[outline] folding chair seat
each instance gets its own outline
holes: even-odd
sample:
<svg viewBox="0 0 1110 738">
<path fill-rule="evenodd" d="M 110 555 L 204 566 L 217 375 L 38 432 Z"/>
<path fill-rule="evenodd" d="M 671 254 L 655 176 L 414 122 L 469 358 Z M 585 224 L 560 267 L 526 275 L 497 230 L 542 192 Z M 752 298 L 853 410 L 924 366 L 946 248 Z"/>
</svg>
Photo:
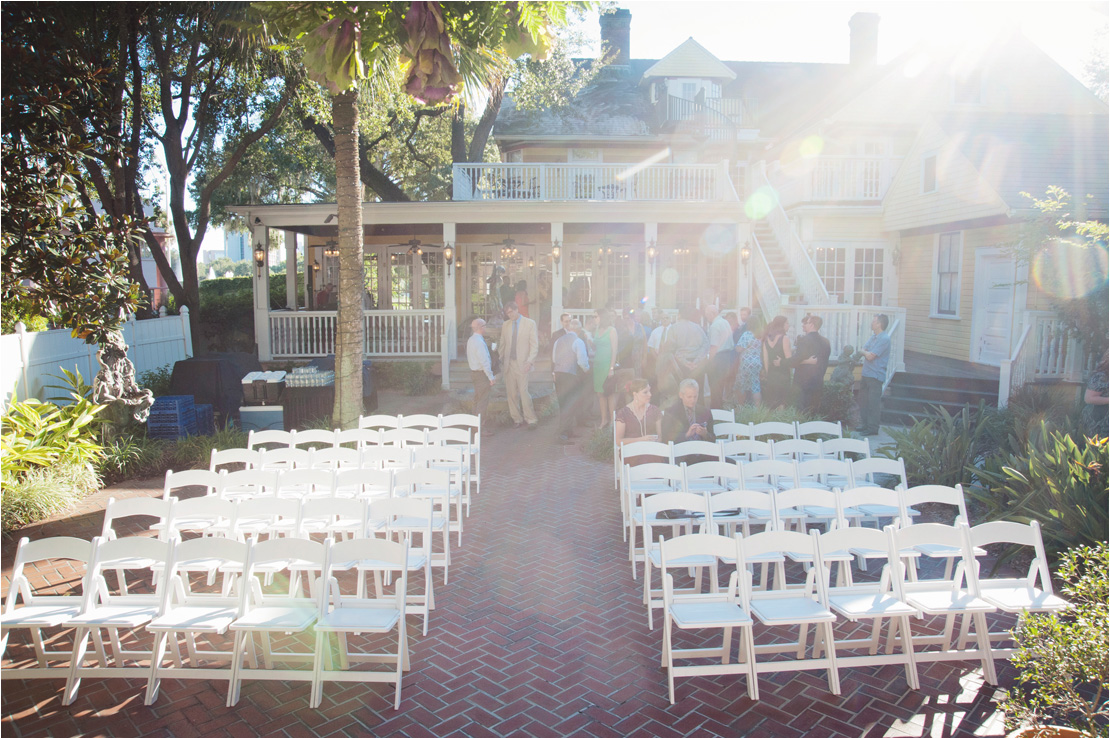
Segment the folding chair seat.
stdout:
<svg viewBox="0 0 1110 738">
<path fill-rule="evenodd" d="M 768 441 L 758 441 L 746 438 L 722 442 L 722 454 L 727 462 L 738 464 L 759 460 L 773 458 L 773 444 Z"/>
<path fill-rule="evenodd" d="M 902 488 L 897 489 L 900 511 L 899 522 L 902 527 L 911 525 L 919 513 L 913 506 L 925 504 L 944 504 L 953 508 L 954 519 L 951 523 L 962 522 L 969 525 L 965 499 L 962 486 L 958 484 L 954 487 L 939 485 L 920 485 L 906 489 Z M 947 560 L 944 577 L 951 577 L 954 559 L 960 555 L 961 548 L 934 544 L 929 544 L 914 547 L 919 553 L 931 558 L 943 558 Z M 974 551 L 975 556 L 982 556 L 987 553 L 981 549 Z"/>
<path fill-rule="evenodd" d="M 728 409 L 710 409 L 711 414 L 715 427 L 719 423 L 735 423 L 735 411 Z"/>
<path fill-rule="evenodd" d="M 930 523 L 901 527 L 887 526 L 889 559 L 899 558 L 896 572 L 905 602 L 916 609 L 920 616 L 944 616 L 944 625 L 938 634 L 914 635 L 915 655 L 917 662 L 955 660 L 977 660 L 981 663 L 986 681 L 990 684 L 998 684 L 985 615 L 996 610 L 995 606 L 980 596 L 969 530 L 963 522 L 952 526 Z M 951 577 L 922 578 L 898 556 L 901 550 L 933 545 L 948 546 L 961 550 Z M 967 621 L 962 626 L 959 647 L 974 639 L 975 648 L 954 647 L 953 638 L 954 620 L 958 616 Z M 924 649 L 934 645 L 940 648 L 936 651 Z M 974 629 L 974 636 L 967 635 Z"/>
<path fill-rule="evenodd" d="M 243 615 L 237 590 L 242 574 L 248 567 L 250 544 L 223 538 L 200 538 L 178 542 L 167 565 L 163 593 L 162 615 L 153 619 L 146 627 L 155 635 L 144 704 L 151 705 L 157 700 L 162 678 L 218 680 L 230 678 L 235 654 L 231 643 L 218 643 L 216 637 L 225 635 L 233 622 Z M 223 582 L 216 588 L 196 589 L 189 578 L 197 572 L 207 574 L 223 573 Z M 178 634 L 183 634 L 186 639 L 189 666 L 185 666 L 178 644 Z M 207 662 L 228 661 L 226 668 L 213 668 Z M 163 664 L 168 645 L 172 655 L 172 665 Z M 209 639 L 209 647 L 206 651 L 198 642 L 198 637 Z"/>
<path fill-rule="evenodd" d="M 176 472 L 167 469 L 164 481 L 163 490 L 163 499 L 175 498 L 176 499 L 216 494 L 220 487 L 221 474 L 213 471 L 195 469 Z"/>
<path fill-rule="evenodd" d="M 381 444 L 403 448 L 420 447 L 428 445 L 427 435 L 428 431 L 424 428 L 401 428 L 392 430 L 383 430 L 381 433 Z"/>
<path fill-rule="evenodd" d="M 896 488 L 900 486 L 904 488 L 908 487 L 903 459 L 867 458 L 851 462 L 852 474 L 852 482 L 846 487 L 863 487 L 867 486 Z M 898 517 L 901 513 L 896 493 L 892 491 L 890 504 L 880 504 L 860 505 L 856 507 L 866 519 L 875 521 L 878 525 L 882 519 Z M 884 480 L 888 484 L 881 484 Z"/>
<path fill-rule="evenodd" d="M 714 421 L 713 431 L 718 441 L 729 442 L 741 439 L 748 439 L 747 435 L 749 428 L 748 424 L 737 423 L 733 421 Z"/>
<path fill-rule="evenodd" d="M 244 679 L 313 682 L 315 674 L 315 643 L 302 641 L 302 650 L 274 651 L 271 634 L 296 635 L 306 639 L 318 615 L 322 586 L 320 579 L 330 547 L 330 540 L 322 543 L 300 538 L 277 538 L 254 544 L 240 594 L 239 616 L 228 627 L 234 637 L 232 665 L 226 706 L 233 707 L 239 701 L 241 684 Z M 267 591 L 259 574 L 279 583 L 277 591 Z M 262 664 L 259 668 L 255 645 L 255 635 L 260 636 L 262 648 Z M 305 571 L 309 572 L 309 591 L 305 593 L 300 577 Z M 288 668 L 295 664 L 309 662 L 309 668 Z M 287 572 L 285 577 L 270 577 L 275 572 Z M 278 663 L 285 664 L 287 668 L 275 668 Z"/>
<path fill-rule="evenodd" d="M 824 440 L 843 437 L 843 432 L 842 423 L 839 421 L 832 422 L 828 421 L 807 421 L 796 423 L 795 437 L 799 439 Z"/>
<path fill-rule="evenodd" d="M 335 444 L 337 448 L 352 448 L 356 450 L 360 450 L 368 446 L 380 445 L 380 431 L 368 428 L 354 428 L 345 430 L 335 430 Z"/>
<path fill-rule="evenodd" d="M 822 441 L 822 455 L 840 460 L 853 460 L 871 458 L 871 451 L 869 442 L 865 439 L 845 438 L 833 438 Z"/>
<path fill-rule="evenodd" d="M 395 684 L 394 708 L 399 709 L 403 672 L 410 668 L 406 621 L 408 558 L 407 544 L 381 539 L 354 539 L 334 544 L 325 566 L 323 582 L 326 589 L 319 602 L 316 630 L 314 681 L 310 702 L 311 707 L 320 707 L 325 681 L 360 682 L 386 682 Z M 362 588 L 354 594 L 345 594 L 341 586 L 341 571 L 358 569 L 360 582 L 364 572 L 375 572 L 380 583 L 385 575 L 392 575 L 392 591 L 376 589 L 372 596 Z M 394 631 L 398 634 L 396 650 L 383 649 L 370 653 L 364 652 L 352 653 L 351 648 L 354 634 L 388 635 Z M 362 662 L 384 664 L 392 668 L 387 671 L 368 671 L 349 669 L 350 664 Z M 330 642 L 332 633 L 337 636 L 338 648 L 332 649 Z M 338 668 L 333 664 L 335 649 L 339 658 Z"/>
<path fill-rule="evenodd" d="M 685 491 L 685 473 L 681 466 L 668 463 L 649 463 L 636 466 L 623 466 L 621 490 L 622 513 L 624 513 L 625 535 L 629 543 L 629 559 L 633 565 L 633 576 L 636 576 L 636 564 L 642 556 L 642 548 L 637 548 L 636 532 L 642 521 L 642 511 L 641 504 L 643 496 L 674 491 Z"/>
<path fill-rule="evenodd" d="M 799 486 L 830 489 L 838 488 L 842 489 L 851 485 L 852 471 L 850 463 L 832 458 L 815 458 L 797 462 L 797 477 Z M 775 444 L 777 451 L 779 444 Z"/>
<path fill-rule="evenodd" d="M 363 499 L 371 499 L 390 496 L 392 492 L 393 480 L 392 482 L 393 469 L 379 469 L 360 468 L 356 469 L 341 469 L 335 472 L 333 496 Z"/>
<path fill-rule="evenodd" d="M 370 518 L 382 522 L 386 539 L 408 543 L 408 572 L 423 572 L 424 585 L 423 594 L 408 594 L 407 606 L 409 613 L 422 616 L 422 634 L 427 635 L 430 612 L 435 606 L 432 575 L 433 547 L 433 533 L 436 520 L 431 499 L 393 497 L 375 500 L 370 505 Z"/>
<path fill-rule="evenodd" d="M 754 665 L 753 619 L 743 605 L 739 591 L 739 576 L 735 567 L 739 558 L 736 538 L 702 533 L 662 540 L 659 545 L 661 569 L 663 573 L 663 632 L 661 665 L 667 669 L 668 693 L 671 704 L 675 703 L 674 682 L 677 677 L 725 674 L 743 674 L 747 676 L 748 694 L 751 699 L 758 699 L 758 689 Z M 709 591 L 688 590 L 682 593 L 676 588 L 673 571 L 682 565 L 675 562 L 710 559 L 731 569 L 726 590 L 720 591 L 716 578 L 711 578 Z M 684 631 L 718 629 L 722 631 L 721 647 L 678 648 L 674 646 L 674 627 Z M 739 659 L 731 664 L 731 635 L 734 628 L 740 629 Z M 677 660 L 698 659 L 713 658 L 712 663 L 690 664 L 675 664 Z"/>
<path fill-rule="evenodd" d="M 329 538 L 336 539 L 366 537 L 372 534 L 368 527 L 367 500 L 362 498 L 325 497 L 306 499 L 300 502 L 300 516 L 298 529 L 301 536 L 308 537 L 314 534 L 322 534 Z"/>
<path fill-rule="evenodd" d="M 45 646 L 43 630 L 68 628 L 70 621 L 81 613 L 85 604 L 89 581 L 88 575 L 99 538 L 90 541 L 69 537 L 52 537 L 31 541 L 24 536 L 18 544 L 0 625 L 0 656 L 7 653 L 10 630 L 27 630 L 32 638 L 36 666 L 25 668 L 5 668 L 0 671 L 0 679 L 19 678 L 64 678 L 68 672 L 72 650 L 48 651 Z M 60 582 L 36 584 L 40 577 L 33 577 L 29 569 L 48 568 L 52 565 L 63 566 L 68 576 Z M 51 660 L 64 660 L 64 665 L 50 665 Z"/>
<path fill-rule="evenodd" d="M 116 678 L 149 678 L 149 666 L 139 666 L 139 660 L 149 660 L 152 655 L 152 645 L 142 650 L 124 648 L 124 638 L 147 639 L 148 633 L 137 631 L 162 614 L 165 602 L 161 588 L 163 581 L 162 572 L 170 559 L 176 542 L 143 537 L 134 537 L 112 540 L 98 539 L 82 613 L 71 619 L 67 625 L 75 628 L 74 643 L 67 680 L 62 700 L 65 706 L 73 703 L 83 677 Z M 128 591 L 124 571 L 130 571 L 148 582 L 154 580 L 158 586 L 148 591 Z M 94 639 L 98 665 L 86 666 L 84 662 L 90 636 Z M 118 578 L 116 590 L 111 588 L 105 574 L 106 570 L 115 570 Z M 104 648 L 102 631 L 108 631 L 111 644 L 110 660 Z"/>
<path fill-rule="evenodd" d="M 818 525 L 828 529 L 845 526 L 839 515 L 837 492 L 827 488 L 802 486 L 780 491 L 773 493 L 776 511 L 782 530 L 789 530 L 792 526 L 799 532 L 808 532 L 808 525 Z M 845 556 L 839 560 L 850 560 L 851 556 Z"/>
<path fill-rule="evenodd" d="M 863 522 L 873 519 L 863 514 L 858 508 L 867 507 L 873 509 L 877 506 L 888 504 L 892 497 L 897 500 L 897 492 L 880 487 L 857 487 L 841 490 L 838 495 L 841 516 L 847 526 L 853 529 L 863 529 Z M 880 547 L 865 543 L 867 539 L 876 540 L 869 536 L 865 538 L 861 536 L 860 542 L 851 546 L 849 550 L 856 557 L 861 570 L 867 570 L 867 561 L 874 559 L 886 561 L 889 553 L 886 544 Z M 900 552 L 900 556 L 908 560 L 916 560 L 921 556 L 920 552 L 911 548 Z M 892 524 L 901 525 L 901 518 L 897 516 Z M 877 528 L 867 528 L 867 530 L 877 530 Z"/>
<path fill-rule="evenodd" d="M 660 493 L 643 497 L 641 527 L 645 550 L 643 569 L 643 601 L 648 610 L 648 620 L 649 630 L 654 628 L 653 610 L 662 606 L 662 588 L 656 589 L 652 587 L 652 569 L 661 567 L 659 540 L 664 538 L 663 531 L 670 530 L 672 536 L 681 535 L 680 530 L 688 534 L 693 532 L 695 526 L 705 531 L 709 520 L 706 494 L 679 491 Z M 671 565 L 691 567 L 713 566 L 711 578 L 716 574 L 716 559 L 673 559 Z"/>
<path fill-rule="evenodd" d="M 1039 522 L 1033 520 L 1028 525 L 1009 521 L 998 521 L 981 524 L 970 529 L 971 545 L 986 554 L 985 547 L 998 545 L 1010 547 L 1021 546 L 1026 554 L 1033 555 L 1025 577 L 1004 577 L 984 576 L 980 568 L 978 579 L 980 597 L 1003 612 L 1018 614 L 1024 612 L 1044 613 L 1061 612 L 1072 606 L 1054 593 Z M 988 633 L 992 642 L 1012 640 L 1012 631 L 1008 630 Z M 995 658 L 1011 658 L 1015 650 L 994 648 Z M 960 634 L 964 641 L 961 646 L 966 645 L 966 635 Z"/>
<path fill-rule="evenodd" d="M 397 421 L 397 428 L 402 429 L 410 428 L 432 430 L 438 430 L 441 426 L 441 416 L 437 416 L 428 414 L 411 414 L 407 415 L 399 415 Z"/>
<path fill-rule="evenodd" d="M 336 447 L 336 432 L 333 430 L 319 429 L 309 429 L 305 430 L 292 430 L 291 446 L 295 448 L 299 448 L 307 450 L 319 450 Z"/>
<path fill-rule="evenodd" d="M 442 554 L 433 558 L 432 565 L 443 568 L 445 585 L 447 581 L 450 559 L 450 546 L 449 535 L 451 527 L 451 486 L 450 473 L 445 470 L 425 469 L 400 470 L 394 473 L 393 497 L 410 497 L 420 499 L 430 499 L 433 504 L 433 530 L 441 532 L 441 542 Z"/>
<path fill-rule="evenodd" d="M 770 459 L 763 459 L 739 464 L 741 475 L 742 488 L 751 490 L 774 491 L 798 486 L 796 471 L 796 462 Z"/>
<path fill-rule="evenodd" d="M 275 470 L 266 470 L 259 468 L 251 468 L 238 471 L 222 472 L 218 489 L 219 496 L 234 501 L 256 497 L 272 497 L 276 495 L 279 473 Z"/>
<path fill-rule="evenodd" d="M 672 443 L 670 458 L 672 463 L 678 464 L 685 463 L 697 463 L 703 461 L 724 461 L 721 445 L 716 442 L 695 440 Z"/>
<path fill-rule="evenodd" d="M 835 529 L 821 535 L 817 542 L 820 561 L 819 574 L 825 578 L 826 606 L 843 618 L 853 623 L 870 620 L 872 624 L 870 638 L 847 638 L 834 641 L 838 667 L 868 666 L 895 663 L 904 665 L 908 685 L 912 690 L 920 687 L 909 620 L 917 611 L 901 599 L 901 589 L 894 589 L 900 583 L 892 581 L 892 568 L 888 560 L 883 566 L 878 580 L 859 582 L 853 580 L 849 569 L 847 579 L 831 583 L 831 560 L 839 560 L 843 553 L 855 547 L 861 546 L 877 550 L 888 549 L 887 533 L 876 529 L 855 527 Z M 881 628 L 884 621 L 889 623 L 884 653 L 879 655 Z M 856 651 L 867 648 L 867 654 L 841 655 L 841 650 Z M 894 650 L 896 635 L 901 651 L 895 655 Z"/>
<path fill-rule="evenodd" d="M 742 605 L 755 619 L 770 629 L 797 626 L 799 630 L 798 641 L 785 643 L 778 641 L 759 645 L 758 640 L 763 633 L 754 633 L 756 642 L 753 648 L 753 668 L 755 673 L 825 669 L 831 693 L 839 696 L 840 687 L 832 629 L 836 616 L 825 604 L 824 578 L 817 575 L 817 567 L 807 567 L 800 582 L 788 582 L 783 566 L 764 591 L 753 588 L 753 575 L 748 567 L 772 557 L 807 556 L 817 562 L 817 530 L 807 534 L 790 531 L 767 531 L 739 539 L 739 556 L 740 586 Z M 755 656 L 766 653 L 794 655 L 792 659 L 776 658 L 760 662 Z M 815 626 L 816 631 L 812 651 L 807 659 L 809 625 Z"/>
<path fill-rule="evenodd" d="M 740 471 L 738 465 L 720 461 L 709 461 L 685 465 L 685 488 L 691 492 L 704 492 L 710 494 L 715 494 L 740 488 Z"/>
<path fill-rule="evenodd" d="M 398 416 L 379 414 L 368 416 L 359 416 L 358 428 L 363 429 L 372 429 L 376 430 L 391 429 L 398 429 Z"/>
<path fill-rule="evenodd" d="M 480 415 L 458 413 L 441 416 L 441 426 L 442 430 L 461 429 L 470 431 L 471 441 L 471 480 L 474 494 L 479 494 L 481 474 L 480 470 L 482 429 Z"/>
<path fill-rule="evenodd" d="M 787 439 L 773 442 L 773 454 L 775 459 L 799 461 L 800 462 L 822 458 L 821 441 L 802 439 Z"/>
<path fill-rule="evenodd" d="M 276 497 L 302 500 L 320 498 L 333 496 L 333 491 L 335 483 L 335 472 L 327 469 L 300 468 L 279 472 Z"/>
<path fill-rule="evenodd" d="M 450 526 L 457 532 L 457 541 L 460 546 L 464 518 L 463 507 L 469 488 L 469 472 L 470 466 L 463 447 L 455 445 L 449 446 L 431 446 L 413 449 L 414 466 L 447 471 L 450 476 L 450 496 L 454 503 L 455 514 Z"/>
<path fill-rule="evenodd" d="M 296 469 L 308 469 L 311 465 L 311 454 L 308 450 L 291 447 L 281 447 L 262 451 L 259 468 L 263 470 L 289 471 Z"/>
<path fill-rule="evenodd" d="M 748 437 L 753 440 L 784 440 L 797 438 L 795 424 L 791 422 L 768 421 L 766 422 L 749 424 L 749 433 Z"/>
<path fill-rule="evenodd" d="M 293 432 L 289 431 L 274 429 L 267 429 L 263 430 L 252 430 L 248 432 L 247 449 L 260 449 L 262 450 L 293 447 Z"/>
<path fill-rule="evenodd" d="M 215 472 L 225 471 L 224 466 L 236 467 L 225 470 L 230 471 L 257 468 L 261 461 L 261 451 L 256 449 L 236 448 L 230 448 L 221 450 L 213 449 L 211 453 L 209 470 Z"/>
<path fill-rule="evenodd" d="M 343 469 L 358 469 L 361 465 L 361 451 L 353 448 L 337 447 L 330 447 L 311 451 L 311 456 L 309 468 L 316 469 L 336 470 Z"/>
</svg>

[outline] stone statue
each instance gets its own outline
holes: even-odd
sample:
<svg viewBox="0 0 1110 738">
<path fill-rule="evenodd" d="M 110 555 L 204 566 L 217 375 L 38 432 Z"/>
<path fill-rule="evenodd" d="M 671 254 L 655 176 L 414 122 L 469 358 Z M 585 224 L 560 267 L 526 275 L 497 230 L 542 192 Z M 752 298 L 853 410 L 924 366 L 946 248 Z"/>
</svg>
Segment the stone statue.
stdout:
<svg viewBox="0 0 1110 738">
<path fill-rule="evenodd" d="M 837 359 L 837 365 L 827 382 L 831 385 L 851 386 L 854 381 L 854 377 L 853 368 L 860 363 L 862 356 L 862 352 L 856 352 L 852 345 L 845 345 Z"/>
<path fill-rule="evenodd" d="M 105 404 L 119 402 L 129 407 L 133 418 L 139 422 L 145 422 L 154 401 L 152 391 L 139 388 L 135 378 L 134 364 L 127 358 L 127 347 L 120 332 L 112 331 L 97 353 L 97 359 L 101 367 L 95 378 L 92 398 L 94 402 Z"/>
</svg>

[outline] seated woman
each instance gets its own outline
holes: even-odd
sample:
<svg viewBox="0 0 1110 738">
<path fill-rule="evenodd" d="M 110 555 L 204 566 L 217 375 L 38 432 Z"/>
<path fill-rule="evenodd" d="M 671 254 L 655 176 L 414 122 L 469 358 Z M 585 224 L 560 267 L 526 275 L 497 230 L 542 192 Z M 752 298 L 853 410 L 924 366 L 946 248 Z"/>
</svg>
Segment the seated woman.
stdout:
<svg viewBox="0 0 1110 738">
<path fill-rule="evenodd" d="M 616 445 L 621 446 L 627 443 L 642 441 L 660 441 L 661 433 L 662 413 L 658 407 L 650 404 L 651 390 L 649 383 L 643 379 L 634 379 L 629 384 L 627 390 L 631 395 L 632 399 L 630 403 L 622 407 L 616 412 L 615 429 Z M 665 461 L 665 459 L 651 456 L 635 456 L 625 460 L 627 464 L 635 466 L 640 464 Z"/>
</svg>

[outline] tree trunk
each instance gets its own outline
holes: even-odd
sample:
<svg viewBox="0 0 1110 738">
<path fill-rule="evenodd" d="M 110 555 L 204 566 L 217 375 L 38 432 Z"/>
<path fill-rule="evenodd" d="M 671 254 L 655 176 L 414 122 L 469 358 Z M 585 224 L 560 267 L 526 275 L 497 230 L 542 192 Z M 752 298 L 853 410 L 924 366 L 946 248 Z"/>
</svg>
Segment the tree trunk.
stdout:
<svg viewBox="0 0 1110 738">
<path fill-rule="evenodd" d="M 359 114 L 357 104 L 357 89 L 332 96 L 332 112 L 334 131 L 337 186 L 339 272 L 335 375 L 335 402 L 332 415 L 332 427 L 347 429 L 356 427 L 362 411 L 362 366 L 364 339 L 362 297 L 364 289 L 363 233 L 358 138 Z"/>
</svg>

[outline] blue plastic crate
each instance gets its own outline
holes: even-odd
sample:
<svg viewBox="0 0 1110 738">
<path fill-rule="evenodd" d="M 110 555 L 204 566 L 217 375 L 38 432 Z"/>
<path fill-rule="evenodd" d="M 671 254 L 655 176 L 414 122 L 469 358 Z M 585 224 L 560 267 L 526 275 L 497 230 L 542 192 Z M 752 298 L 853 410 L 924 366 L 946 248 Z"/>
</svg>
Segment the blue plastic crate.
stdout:
<svg viewBox="0 0 1110 738">
<path fill-rule="evenodd" d="M 210 404 L 198 404 L 195 406 L 196 426 L 197 433 L 204 435 L 210 435 L 215 432 L 215 428 L 213 406 Z"/>
</svg>

